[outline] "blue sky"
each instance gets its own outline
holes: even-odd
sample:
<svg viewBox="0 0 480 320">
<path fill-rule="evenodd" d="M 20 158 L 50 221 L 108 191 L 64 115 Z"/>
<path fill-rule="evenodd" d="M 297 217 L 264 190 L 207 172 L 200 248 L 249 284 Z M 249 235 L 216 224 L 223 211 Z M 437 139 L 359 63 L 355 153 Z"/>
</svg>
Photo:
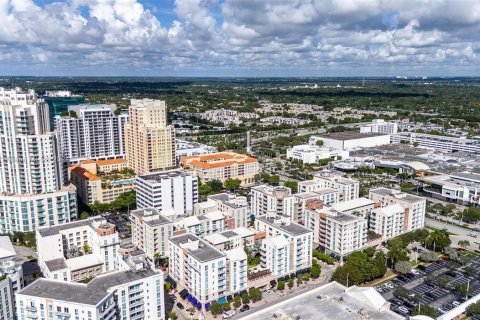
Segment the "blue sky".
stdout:
<svg viewBox="0 0 480 320">
<path fill-rule="evenodd" d="M 65 1 L 43 0 L 2 0 L 0 7 L 0 75 L 53 75 L 172 76 L 326 76 L 465 75 L 476 76 L 479 70 L 480 32 L 480 2 L 464 0 L 236 0 L 77 0 Z"/>
</svg>

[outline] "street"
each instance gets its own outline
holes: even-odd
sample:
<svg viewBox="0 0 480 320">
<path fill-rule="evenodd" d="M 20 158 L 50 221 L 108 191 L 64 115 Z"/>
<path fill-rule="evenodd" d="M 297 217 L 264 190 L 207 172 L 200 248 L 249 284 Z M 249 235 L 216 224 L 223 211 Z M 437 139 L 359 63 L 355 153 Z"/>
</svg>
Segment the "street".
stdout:
<svg viewBox="0 0 480 320">
<path fill-rule="evenodd" d="M 451 235 L 450 237 L 452 241 L 452 246 L 459 247 L 458 242 L 463 240 L 467 240 L 470 242 L 470 246 L 467 247 L 467 249 L 472 250 L 479 250 L 479 239 L 470 236 L 467 234 L 476 233 L 468 229 L 463 228 L 456 226 L 440 221 L 428 218 L 425 218 L 426 227 L 427 226 L 433 227 L 438 229 L 442 229 L 444 228 L 456 235 Z"/>
</svg>

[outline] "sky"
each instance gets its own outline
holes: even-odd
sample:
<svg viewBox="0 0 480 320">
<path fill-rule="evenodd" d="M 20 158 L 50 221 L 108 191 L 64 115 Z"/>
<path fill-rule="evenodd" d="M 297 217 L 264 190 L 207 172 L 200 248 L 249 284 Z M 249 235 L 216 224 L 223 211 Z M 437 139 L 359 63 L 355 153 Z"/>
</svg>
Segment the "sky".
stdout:
<svg viewBox="0 0 480 320">
<path fill-rule="evenodd" d="M 194 0 L 76 0 L 64 1 L 42 0 L 0 0 L 0 75 L 63 76 L 171 76 L 254 77 L 407 76 L 478 76 L 480 69 L 480 0 Z"/>
</svg>

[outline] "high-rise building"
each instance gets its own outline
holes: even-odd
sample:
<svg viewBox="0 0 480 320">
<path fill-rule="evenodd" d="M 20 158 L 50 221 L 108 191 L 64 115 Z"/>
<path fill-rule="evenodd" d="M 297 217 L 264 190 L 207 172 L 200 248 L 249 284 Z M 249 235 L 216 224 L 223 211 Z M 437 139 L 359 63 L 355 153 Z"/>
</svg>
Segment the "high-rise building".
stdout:
<svg viewBox="0 0 480 320">
<path fill-rule="evenodd" d="M 175 130 L 173 126 L 167 125 L 166 105 L 164 101 L 148 99 L 132 99 L 129 111 L 129 119 L 125 129 L 125 148 L 128 167 L 134 169 L 137 174 L 153 172 L 172 168 L 176 166 L 175 137 Z"/>
<path fill-rule="evenodd" d="M 65 223 L 76 217 L 77 213 L 75 186 L 63 186 L 61 166 L 58 156 L 58 144 L 56 134 L 49 131 L 49 123 L 48 108 L 43 99 L 39 99 L 33 90 L 23 91 L 18 88 L 7 90 L 0 88 L 0 227 L 0 233 L 9 233 L 15 231 L 32 231 L 37 227 Z"/>
<path fill-rule="evenodd" d="M 64 161 L 69 165 L 75 164 L 82 160 L 90 159 L 93 160 L 101 160 L 121 158 L 125 157 L 124 129 L 128 118 L 128 114 L 116 112 L 117 108 L 114 104 L 107 105 L 105 104 L 84 104 L 68 107 L 69 115 L 59 115 L 55 116 L 56 128 L 60 143 L 61 155 Z"/>
<path fill-rule="evenodd" d="M 46 91 L 43 97 L 49 108 L 50 129 L 52 132 L 55 128 L 55 116 L 60 115 L 68 110 L 68 106 L 77 105 L 85 103 L 85 97 L 80 95 L 75 95 L 71 93 L 71 91 L 64 90 L 60 91 Z"/>
</svg>

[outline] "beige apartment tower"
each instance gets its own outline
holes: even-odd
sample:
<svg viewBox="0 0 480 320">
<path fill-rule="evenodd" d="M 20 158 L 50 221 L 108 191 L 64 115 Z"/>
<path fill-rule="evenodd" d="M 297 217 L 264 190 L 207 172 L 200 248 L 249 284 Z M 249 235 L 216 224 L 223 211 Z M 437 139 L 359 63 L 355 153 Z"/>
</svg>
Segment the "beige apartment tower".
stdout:
<svg viewBox="0 0 480 320">
<path fill-rule="evenodd" d="M 129 121 L 126 125 L 125 132 L 125 141 L 127 165 L 134 170 L 137 174 L 141 174 L 169 169 L 176 166 L 175 149 L 175 130 L 173 126 L 167 125 L 166 106 L 165 101 L 148 99 L 132 99 L 129 111 Z"/>
</svg>

